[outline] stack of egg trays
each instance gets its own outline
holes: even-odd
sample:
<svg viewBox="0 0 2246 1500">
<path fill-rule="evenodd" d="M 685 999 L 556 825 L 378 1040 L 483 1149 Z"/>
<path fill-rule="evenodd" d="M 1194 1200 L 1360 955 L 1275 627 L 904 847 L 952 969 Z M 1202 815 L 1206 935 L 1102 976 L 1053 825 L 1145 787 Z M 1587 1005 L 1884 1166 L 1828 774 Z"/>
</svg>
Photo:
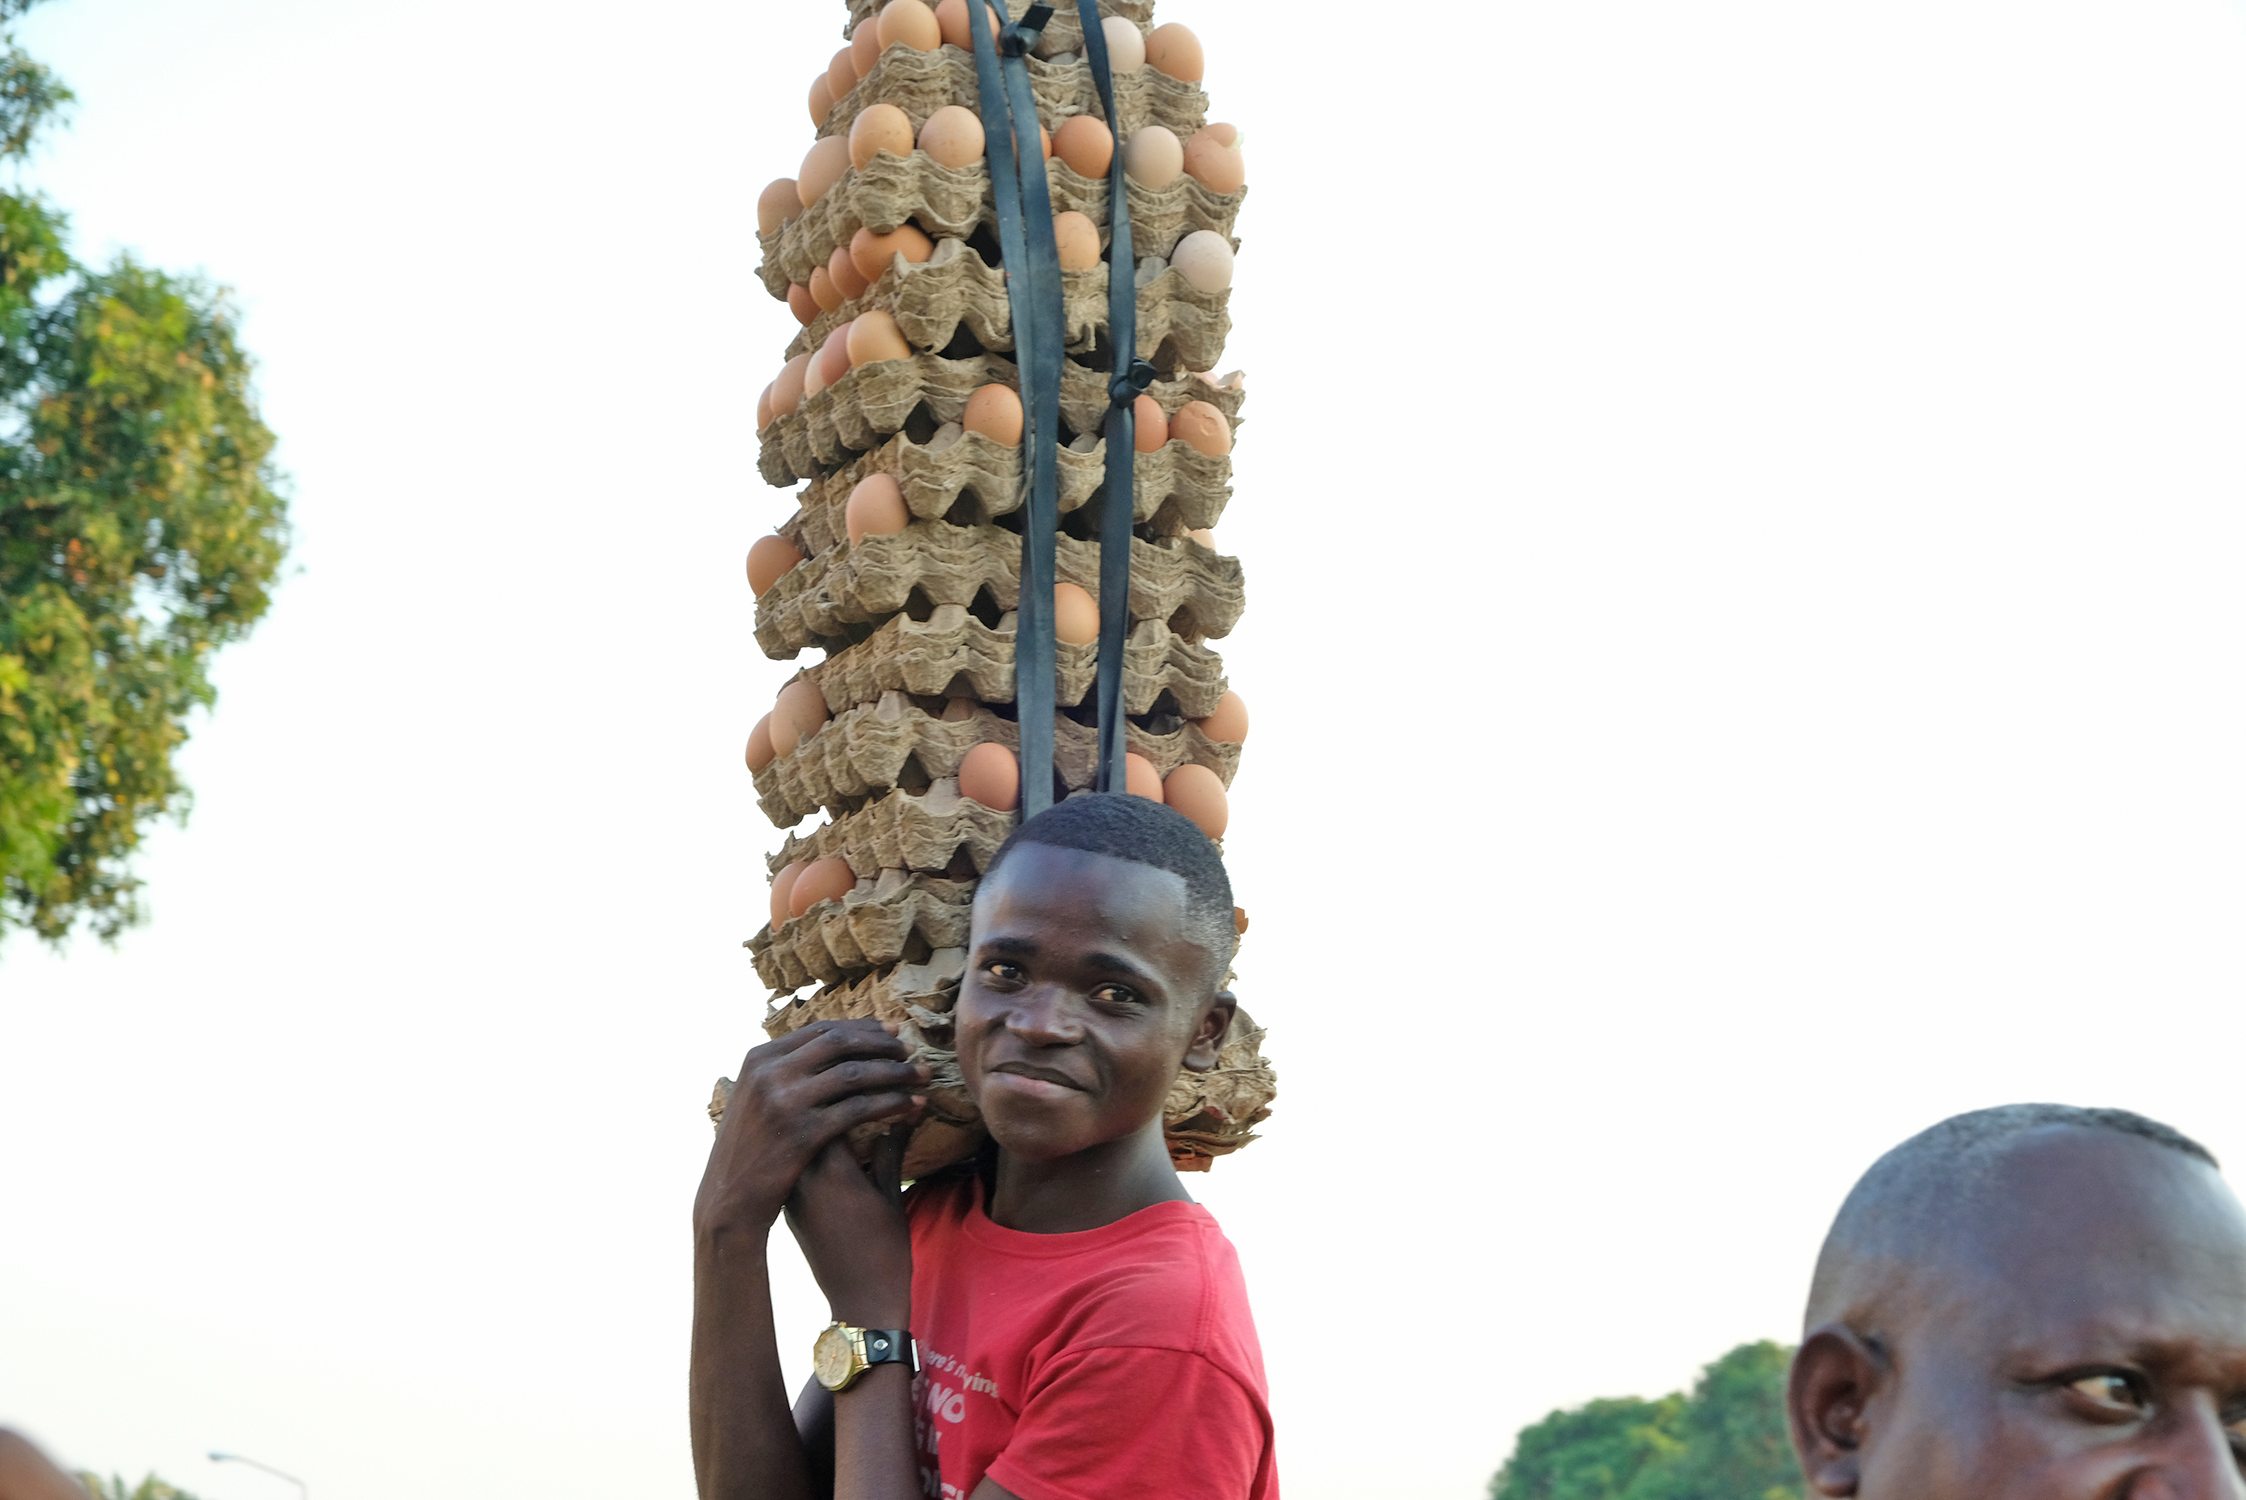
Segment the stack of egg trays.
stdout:
<svg viewBox="0 0 2246 1500">
<path fill-rule="evenodd" d="M 962 973 L 973 887 L 1017 817 L 961 796 L 955 776 L 968 749 L 991 740 L 1018 751 L 1012 630 L 1020 578 L 1021 534 L 1002 523 L 1024 504 L 1023 451 L 960 428 L 968 396 L 987 383 L 1020 388 L 1005 278 L 965 241 L 997 242 L 988 167 L 946 168 L 920 152 L 850 170 L 815 204 L 763 239 L 760 278 L 781 299 L 864 227 L 882 234 L 912 222 L 938 243 L 927 263 L 897 261 L 867 291 L 801 329 L 787 355 L 817 351 L 835 326 L 874 308 L 894 315 L 915 355 L 855 369 L 766 426 L 758 466 L 774 486 L 804 482 L 796 514 L 779 529 L 806 557 L 758 601 L 756 639 L 774 660 L 825 653 L 802 673 L 826 699 L 830 722 L 756 775 L 761 806 L 780 828 L 826 820 L 789 838 L 768 866 L 840 856 L 858 877 L 857 889 L 759 933 L 746 944 L 776 1000 L 765 1025 L 775 1037 L 822 1018 L 872 1017 L 892 1023 L 933 1071 L 930 1114 L 908 1149 L 907 1174 L 925 1174 L 973 1153 L 982 1138 L 951 1047 L 950 1013 Z M 1175 440 L 1134 460 L 1132 580 L 1124 691 L 1129 747 L 1164 773 L 1191 762 L 1231 783 L 1241 752 L 1197 728 L 1227 690 L 1220 658 L 1206 643 L 1229 632 L 1245 606 L 1240 566 L 1187 534 L 1215 526 L 1231 493 L 1231 463 Z M 1141 263 L 1137 301 L 1139 353 L 1163 373 L 1148 394 L 1171 417 L 1190 400 L 1213 404 L 1237 431 L 1243 388 L 1191 373 L 1216 364 L 1229 331 L 1228 294 L 1196 291 L 1173 269 Z M 1251 1140 L 1276 1089 L 1257 1028 L 1243 1013 L 1210 1073 L 1181 1075 L 1165 1110 L 1174 1157 L 1199 1167 Z M 1066 518 L 1092 501 L 1104 483 L 1105 366 L 1074 359 L 1064 364 L 1059 504 L 1064 520 L 1056 576 L 1098 596 L 1098 545 L 1065 534 Z M 974 59 L 949 45 L 931 54 L 893 46 L 830 115 L 820 134 L 842 133 L 867 105 L 893 102 L 920 124 L 936 107 L 977 103 Z M 1185 174 L 1159 192 L 1130 185 L 1135 249 L 1155 257 L 1196 229 L 1231 235 L 1243 193 L 1217 194 Z M 1044 126 L 1101 109 L 1073 10 L 1063 8 L 1028 63 Z M 1056 774 L 1071 793 L 1093 786 L 1097 755 L 1088 712 L 1097 672 L 1093 645 L 1058 646 Z M 1117 77 L 1117 150 L 1140 125 L 1163 124 L 1185 140 L 1206 122 L 1203 91 L 1148 68 Z M 1071 355 L 1091 356 L 1106 331 L 1110 267 L 1063 273 L 1064 341 Z M 848 542 L 843 511 L 855 485 L 874 473 L 897 480 L 910 516 L 905 532 Z M 1107 239 L 1109 186 L 1050 161 L 1055 211 L 1084 211 Z M 1104 0 L 1102 11 L 1148 25 L 1151 4 Z M 944 358 L 964 330 L 981 353 Z M 867 25 L 880 0 L 857 0 L 852 20 Z"/>
</svg>

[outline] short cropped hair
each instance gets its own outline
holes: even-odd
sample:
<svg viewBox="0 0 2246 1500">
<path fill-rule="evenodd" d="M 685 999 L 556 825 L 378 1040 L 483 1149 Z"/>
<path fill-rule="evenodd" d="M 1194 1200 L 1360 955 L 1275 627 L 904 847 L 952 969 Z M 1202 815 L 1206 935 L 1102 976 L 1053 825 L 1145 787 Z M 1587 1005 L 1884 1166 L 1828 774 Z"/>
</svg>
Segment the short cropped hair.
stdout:
<svg viewBox="0 0 2246 1500">
<path fill-rule="evenodd" d="M 2096 1131 L 2139 1139 L 2219 1171 L 2214 1153 L 2173 1127 L 2126 1110 L 2026 1102 L 1956 1115 L 1923 1131 L 1883 1155 L 1855 1185 L 1838 1214 L 1821 1251 L 1809 1301 L 1807 1322 L 1810 1327 L 1848 1315 L 1847 1303 L 1861 1295 L 1867 1262 L 1907 1260 L 1913 1244 L 1930 1243 L 1977 1207 L 2008 1150 L 2032 1132 L 2055 1128 Z"/>
<path fill-rule="evenodd" d="M 1058 803 L 1020 824 L 1000 847 L 984 874 L 995 874 L 1015 847 L 1028 844 L 1100 854 L 1177 874 L 1186 886 L 1186 918 L 1189 934 L 1211 952 L 1215 965 L 1212 989 L 1219 987 L 1238 944 L 1233 895 L 1222 859 L 1214 844 L 1189 820 L 1175 810 L 1147 798 L 1125 794 L 1078 794 Z"/>
</svg>

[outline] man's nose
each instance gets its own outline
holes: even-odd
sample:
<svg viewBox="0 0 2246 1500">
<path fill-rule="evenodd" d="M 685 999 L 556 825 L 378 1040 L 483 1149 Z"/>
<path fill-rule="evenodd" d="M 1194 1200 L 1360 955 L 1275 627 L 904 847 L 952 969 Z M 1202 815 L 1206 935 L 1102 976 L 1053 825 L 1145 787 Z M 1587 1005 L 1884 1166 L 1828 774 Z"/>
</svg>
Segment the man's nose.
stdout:
<svg viewBox="0 0 2246 1500">
<path fill-rule="evenodd" d="M 1032 985 L 1016 995 L 1007 1016 L 1007 1029 L 1026 1043 L 1042 1046 L 1060 1046 L 1072 1044 L 1081 1039 L 1081 1029 L 1074 1008 L 1065 992 L 1054 985 Z"/>
<path fill-rule="evenodd" d="M 2233 1433 L 2224 1422 L 2218 1403 L 2210 1394 L 2190 1398 L 2171 1409 L 2173 1420 L 2166 1425 L 2160 1454 L 2152 1472 L 2128 1492 L 2132 1500 L 2246 1500 L 2246 1477 L 2241 1471 L 2242 1460 Z"/>
</svg>

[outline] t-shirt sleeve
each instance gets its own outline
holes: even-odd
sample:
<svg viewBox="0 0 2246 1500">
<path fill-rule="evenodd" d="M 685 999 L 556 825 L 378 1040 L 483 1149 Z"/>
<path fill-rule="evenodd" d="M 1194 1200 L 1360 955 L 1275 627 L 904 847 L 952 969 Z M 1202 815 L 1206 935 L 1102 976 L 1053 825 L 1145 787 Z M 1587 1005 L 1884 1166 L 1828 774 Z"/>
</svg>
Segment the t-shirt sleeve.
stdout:
<svg viewBox="0 0 2246 1500">
<path fill-rule="evenodd" d="M 1270 1421 L 1262 1400 L 1204 1356 L 1166 1348 L 1102 1347 L 1054 1360 L 1028 1392 L 1009 1444 L 988 1469 L 988 1477 L 1023 1500 L 1107 1500 L 1122 1494 L 1162 1495 L 1172 1500 L 1251 1500 L 1269 1447 Z"/>
</svg>

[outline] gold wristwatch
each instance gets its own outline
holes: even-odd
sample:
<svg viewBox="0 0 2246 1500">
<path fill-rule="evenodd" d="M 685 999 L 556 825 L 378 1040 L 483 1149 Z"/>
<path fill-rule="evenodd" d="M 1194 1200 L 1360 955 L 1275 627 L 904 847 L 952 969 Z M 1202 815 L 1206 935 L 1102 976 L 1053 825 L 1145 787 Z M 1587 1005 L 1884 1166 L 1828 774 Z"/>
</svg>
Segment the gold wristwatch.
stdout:
<svg viewBox="0 0 2246 1500">
<path fill-rule="evenodd" d="M 836 1321 L 818 1335 L 813 1352 L 815 1377 L 824 1388 L 835 1394 L 846 1390 L 872 1366 L 897 1362 L 914 1371 L 911 1336 L 904 1330 L 864 1330 Z"/>
</svg>

